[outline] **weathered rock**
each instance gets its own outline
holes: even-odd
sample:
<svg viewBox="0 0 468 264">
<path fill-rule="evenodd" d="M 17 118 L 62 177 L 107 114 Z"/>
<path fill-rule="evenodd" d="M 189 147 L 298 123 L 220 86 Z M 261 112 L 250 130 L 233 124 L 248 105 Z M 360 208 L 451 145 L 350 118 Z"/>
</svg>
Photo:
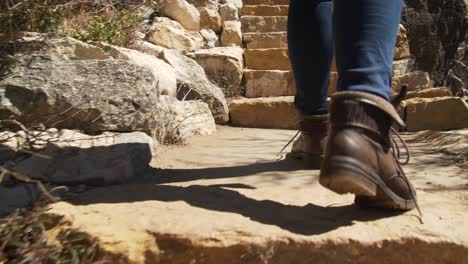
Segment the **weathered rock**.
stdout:
<svg viewBox="0 0 468 264">
<path fill-rule="evenodd" d="M 137 50 L 144 53 L 149 54 L 154 56 L 159 57 L 160 55 L 166 48 L 156 45 L 146 41 L 139 41 L 132 43 L 129 47 L 132 49 Z"/>
<path fill-rule="evenodd" d="M 171 65 L 175 70 L 177 79 L 178 87 L 177 97 L 181 100 L 201 100 L 208 104 L 217 124 L 222 124 L 228 122 L 229 118 L 227 103 L 225 98 L 221 89 L 208 80 L 202 67 L 195 61 L 174 50 L 165 50 L 162 54 L 161 58 Z"/>
<path fill-rule="evenodd" d="M 419 71 L 415 71 L 393 78 L 392 83 L 392 89 L 395 93 L 399 91 L 400 91 L 402 85 L 407 84 L 409 89 L 409 91 L 413 91 L 417 90 L 426 89 L 432 86 L 432 82 L 431 81 L 428 73 Z"/>
<path fill-rule="evenodd" d="M 182 25 L 185 29 L 193 31 L 198 31 L 200 28 L 200 14 L 196 7 L 184 0 L 163 0 L 160 4 L 160 11 L 161 15 L 168 17 L 177 21 Z"/>
<path fill-rule="evenodd" d="M 236 126 L 246 127 L 265 128 L 290 129 L 298 129 L 298 118 L 296 109 L 294 105 L 294 99 L 291 95 L 290 97 L 273 97 L 249 99 L 237 99 L 232 101 L 229 106 L 232 124 Z"/>
<path fill-rule="evenodd" d="M 255 49 L 278 48 L 288 48 L 287 36 L 287 32 L 272 32 L 270 33 L 247 33 L 243 34 L 243 39 L 244 43 L 248 49 Z"/>
<path fill-rule="evenodd" d="M 452 94 L 448 88 L 444 87 L 440 87 L 436 88 L 430 88 L 422 90 L 416 91 L 408 92 L 405 98 L 405 99 L 418 98 L 430 98 L 441 97 L 452 96 Z"/>
<path fill-rule="evenodd" d="M 17 163 L 11 170 L 49 183 L 71 185 L 81 184 L 92 185 L 105 185 L 122 183 L 142 175 L 148 167 L 151 160 L 154 146 L 153 139 L 144 133 L 138 132 L 119 134 L 107 132 L 96 136 L 90 136 L 70 130 L 62 130 L 55 134 L 42 135 L 42 140 L 47 143 L 44 149 L 31 157 Z M 49 158 L 38 156 L 42 155 Z"/>
<path fill-rule="evenodd" d="M 291 71 L 270 70 L 264 71 L 248 70 L 244 70 L 244 83 L 246 91 L 246 97 L 251 98 L 262 97 L 285 96 L 292 96 L 296 94 L 294 77 Z"/>
<path fill-rule="evenodd" d="M 289 58 L 287 49 L 246 49 L 244 55 L 247 68 L 257 70 L 291 70 L 291 64 Z"/>
<path fill-rule="evenodd" d="M 219 9 L 219 13 L 221 17 L 223 22 L 226 21 L 235 21 L 239 20 L 239 10 L 235 5 L 231 3 L 232 4 L 227 4 L 221 5 Z"/>
<path fill-rule="evenodd" d="M 243 49 L 234 47 L 218 47 L 220 48 L 204 49 L 188 54 L 189 57 L 193 59 L 202 66 L 209 79 L 218 85 L 224 92 L 224 94 L 228 96 L 241 95 L 241 85 L 243 73 Z"/>
<path fill-rule="evenodd" d="M 12 54 L 16 54 L 16 56 L 27 55 L 33 53 L 48 57 L 55 60 L 87 60 L 92 59 L 103 60 L 112 58 L 110 55 L 100 48 L 80 41 L 69 37 L 61 37 L 50 34 L 46 34 L 30 32 L 21 32 L 12 40 L 5 38 L 0 38 L 0 43 L 5 50 L 4 51 Z"/>
<path fill-rule="evenodd" d="M 203 29 L 201 30 L 200 31 L 200 35 L 201 34 L 205 41 L 205 43 L 204 47 L 207 48 L 212 48 L 216 47 L 220 45 L 218 36 L 217 35 L 213 30 Z"/>
<path fill-rule="evenodd" d="M 200 27 L 203 29 L 208 29 L 212 30 L 217 33 L 220 33 L 222 28 L 222 20 L 220 14 L 215 10 L 204 7 L 205 8 L 199 8 L 200 16 Z"/>
<path fill-rule="evenodd" d="M 182 142 L 195 135 L 209 135 L 216 131 L 216 126 L 215 121 L 207 104 L 203 102 L 194 100 L 190 101 L 179 101 L 173 97 L 161 96 L 161 101 L 164 106 L 163 111 L 163 119 L 168 121 L 164 130 L 165 134 L 161 135 L 158 135 L 158 138 L 163 138 L 165 142 L 169 144 Z"/>
<path fill-rule="evenodd" d="M 273 5 L 275 6 L 269 5 L 245 5 L 243 9 L 243 15 L 252 16 L 288 16 L 288 9 L 289 11 L 288 5 Z"/>
<path fill-rule="evenodd" d="M 247 98 L 267 97 L 286 96 L 294 96 L 296 93 L 296 85 L 292 71 L 272 70 L 244 70 L 244 78 L 243 82 L 246 90 L 245 94 Z M 328 91 L 328 95 L 331 96 L 336 92 L 337 88 L 338 75 L 335 71 L 330 74 L 330 79 Z"/>
<path fill-rule="evenodd" d="M 214 10 L 218 10 L 219 2 L 218 0 L 188 0 L 186 1 L 194 5 L 195 7 L 200 8 L 206 8 L 204 7 Z"/>
<path fill-rule="evenodd" d="M 238 21 L 226 21 L 224 22 L 223 23 L 223 31 L 221 37 L 221 43 L 223 47 L 238 46 L 242 46 L 242 40 L 241 23 Z"/>
<path fill-rule="evenodd" d="M 400 107 L 404 109 L 404 117 L 408 131 L 435 130 L 448 130 L 453 129 L 468 128 L 468 105 L 462 98 L 456 97 L 438 97 L 434 98 L 415 98 L 403 101 Z"/>
<path fill-rule="evenodd" d="M 184 50 L 190 51 L 200 49 L 203 45 L 203 38 L 198 32 L 185 30 L 178 22 L 171 20 L 167 18 L 155 18 L 152 26 L 150 31 L 147 35 L 147 41 L 148 41 L 156 45 L 171 49 Z"/>
<path fill-rule="evenodd" d="M 394 59 L 397 60 L 406 59 L 410 57 L 411 56 L 408 39 L 406 29 L 400 24 L 398 35 L 394 52 Z"/>
<path fill-rule="evenodd" d="M 466 18 L 466 9 L 464 0 L 449 0 L 445 1 L 429 0 L 405 0 L 405 5 L 403 11 L 402 22 L 408 31 L 409 42 L 412 56 L 413 54 L 417 68 L 422 71 L 429 72 L 431 78 L 435 81 L 435 85 L 444 85 L 444 81 L 450 69 L 454 62 L 455 55 L 458 47 L 465 39 L 468 24 Z"/>
<path fill-rule="evenodd" d="M 112 49 L 111 53 L 115 59 L 127 60 L 133 63 L 144 67 L 150 70 L 153 74 L 160 90 L 161 95 L 167 95 L 175 97 L 177 93 L 177 84 L 175 72 L 173 68 L 165 62 L 163 60 L 159 59 L 153 55 L 146 54 L 138 51 L 124 48 L 120 47 L 112 46 L 111 49 Z"/>
<path fill-rule="evenodd" d="M 19 63 L 11 69 L 12 73 L 0 82 L 0 119 L 16 119 L 28 127 L 41 123 L 47 127 L 52 127 L 78 129 L 92 133 L 104 131 L 144 131 L 151 134 L 160 127 L 158 116 L 158 97 L 160 92 L 156 81 L 151 71 L 146 68 L 126 61 L 118 60 L 53 60 L 34 55 L 17 57 Z"/>
<path fill-rule="evenodd" d="M 410 72 L 414 69 L 414 60 L 410 59 L 405 59 L 401 60 L 398 60 L 393 62 L 393 77 L 396 77 L 404 75 Z"/>
<path fill-rule="evenodd" d="M 241 0 L 221 0 L 220 2 L 223 4 L 233 4 L 239 9 L 241 9 L 243 6 L 243 1 Z"/>
<path fill-rule="evenodd" d="M 242 16 L 240 20 L 241 20 L 242 24 L 242 33 L 249 33 L 258 32 L 263 33 L 272 32 L 287 31 L 287 16 Z"/>
</svg>

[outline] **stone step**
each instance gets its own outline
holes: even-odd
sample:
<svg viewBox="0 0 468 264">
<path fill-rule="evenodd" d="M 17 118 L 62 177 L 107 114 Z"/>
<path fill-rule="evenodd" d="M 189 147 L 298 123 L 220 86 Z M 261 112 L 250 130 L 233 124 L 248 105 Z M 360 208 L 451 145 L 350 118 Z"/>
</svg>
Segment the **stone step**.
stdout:
<svg viewBox="0 0 468 264">
<path fill-rule="evenodd" d="M 270 32 L 276 32 L 287 31 L 287 16 L 242 16 L 240 20 L 242 24 L 242 32 L 245 33 L 259 32 L 263 33 Z"/>
<path fill-rule="evenodd" d="M 243 41 L 247 49 L 255 49 L 276 48 L 287 48 L 288 44 L 287 39 L 287 32 L 272 32 L 268 33 L 243 33 Z"/>
<path fill-rule="evenodd" d="M 289 5 L 289 0 L 243 0 L 243 4 L 246 5 Z"/>
<path fill-rule="evenodd" d="M 279 48 L 275 49 L 246 49 L 244 53 L 244 57 L 245 63 L 247 69 L 260 70 L 291 70 L 291 66 L 288 54 L 288 50 Z"/>
<path fill-rule="evenodd" d="M 292 71 L 268 70 L 259 71 L 255 70 L 245 70 L 244 73 L 243 83 L 246 90 L 246 97 L 251 98 L 266 97 L 293 96 L 296 92 L 296 88 L 294 78 Z M 330 78 L 329 95 L 336 93 L 337 80 L 338 74 L 332 71 Z"/>
<path fill-rule="evenodd" d="M 289 6 L 287 5 L 247 5 L 243 7 L 243 15 L 250 16 L 287 16 L 288 14 Z"/>
<path fill-rule="evenodd" d="M 284 97 L 270 97 L 250 99 L 245 98 L 233 100 L 229 105 L 232 125 L 244 127 L 265 128 L 288 129 L 298 129 L 298 115 L 294 103 L 294 96 L 286 96 Z"/>
</svg>

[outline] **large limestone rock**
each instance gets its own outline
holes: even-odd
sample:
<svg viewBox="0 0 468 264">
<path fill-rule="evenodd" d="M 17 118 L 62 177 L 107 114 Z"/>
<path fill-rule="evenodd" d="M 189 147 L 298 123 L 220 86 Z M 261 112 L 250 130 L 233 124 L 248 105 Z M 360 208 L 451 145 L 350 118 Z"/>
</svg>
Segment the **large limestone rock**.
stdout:
<svg viewBox="0 0 468 264">
<path fill-rule="evenodd" d="M 288 48 L 287 37 L 287 32 L 272 32 L 270 33 L 247 33 L 243 34 L 243 39 L 244 43 L 248 49 L 255 49 L 278 48 Z"/>
<path fill-rule="evenodd" d="M 236 126 L 246 127 L 265 128 L 290 129 L 298 129 L 298 115 L 294 103 L 294 99 L 292 96 L 286 97 L 276 97 L 247 99 L 237 99 L 232 101 L 229 106 L 232 124 Z"/>
<path fill-rule="evenodd" d="M 177 84 L 175 72 L 173 68 L 168 64 L 162 60 L 157 58 L 153 55 L 143 53 L 135 50 L 119 47 L 112 46 L 111 49 L 112 49 L 111 53 L 115 59 L 127 60 L 133 63 L 144 67 L 150 70 L 153 74 L 157 83 L 159 88 L 162 95 L 167 95 L 175 97 L 177 92 Z"/>
<path fill-rule="evenodd" d="M 395 93 L 396 92 L 400 91 L 402 85 L 407 84 L 410 92 L 411 91 L 420 90 L 429 88 L 432 86 L 432 82 L 430 78 L 428 73 L 419 71 L 413 71 L 415 72 L 410 72 L 403 75 L 397 76 L 392 80 L 392 89 Z"/>
<path fill-rule="evenodd" d="M 161 15 L 168 17 L 177 21 L 182 25 L 185 29 L 193 31 L 198 31 L 200 28 L 200 14 L 196 7 L 184 0 L 162 0 L 161 2 L 160 9 Z"/>
<path fill-rule="evenodd" d="M 407 32 L 403 25 L 400 24 L 399 29 L 398 35 L 394 52 L 394 59 L 397 60 L 406 59 L 410 57 L 411 56 L 408 39 L 407 34 Z"/>
<path fill-rule="evenodd" d="M 468 128 L 468 105 L 462 98 L 456 97 L 437 97 L 435 98 L 415 98 L 403 101 L 400 108 L 403 108 L 404 117 L 408 131 L 435 130 L 446 130 Z"/>
<path fill-rule="evenodd" d="M 234 4 L 230 3 L 232 4 L 227 4 L 221 5 L 219 9 L 219 13 L 221 17 L 223 22 L 226 21 L 234 21 L 239 20 L 239 11 L 237 7 Z"/>
<path fill-rule="evenodd" d="M 129 46 L 129 48 L 151 55 L 158 57 L 160 56 L 161 52 L 165 50 L 166 48 L 159 46 L 143 40 L 140 40 L 133 43 Z"/>
<path fill-rule="evenodd" d="M 241 95 L 241 85 L 243 73 L 243 49 L 235 47 L 217 47 L 219 48 L 204 49 L 188 54 L 188 56 L 195 60 L 199 64 L 202 66 L 210 80 L 217 84 L 223 90 L 225 95 L 233 96 L 234 95 Z"/>
<path fill-rule="evenodd" d="M 163 119 L 169 121 L 165 123 L 166 127 L 163 131 L 164 135 L 158 135 L 158 138 L 162 138 L 169 144 L 182 142 L 195 135 L 209 135 L 216 131 L 216 126 L 215 121 L 207 104 L 203 102 L 194 100 L 190 101 L 179 101 L 175 98 L 167 96 L 161 96 L 161 101 L 163 105 Z"/>
<path fill-rule="evenodd" d="M 405 98 L 405 99 L 418 98 L 430 98 L 441 97 L 452 96 L 451 92 L 448 88 L 444 87 L 439 87 L 437 88 L 432 88 L 416 91 L 408 92 Z"/>
<path fill-rule="evenodd" d="M 272 17 L 264 16 L 266 17 L 258 16 L 242 16 L 240 20 L 241 20 L 242 24 L 242 33 L 249 33 L 258 32 L 263 33 L 272 32 L 287 31 L 287 16 L 270 16 Z"/>
<path fill-rule="evenodd" d="M 401 59 L 403 60 L 398 60 L 393 62 L 393 71 L 392 73 L 393 77 L 396 77 L 404 75 L 414 70 L 414 60 L 410 59 Z"/>
<path fill-rule="evenodd" d="M 154 145 L 153 140 L 143 132 L 122 133 L 124 134 L 106 132 L 96 136 L 90 136 L 70 130 L 62 130 L 55 133 L 43 133 L 37 140 L 43 142 L 43 149 L 36 154 L 11 166 L 12 171 L 53 184 L 74 185 L 78 184 L 95 185 L 105 185 L 122 183 L 142 175 L 148 167 L 152 157 Z"/>
<path fill-rule="evenodd" d="M 197 8 L 206 8 L 204 7 L 214 10 L 218 10 L 219 5 L 219 1 L 217 0 L 188 0 L 186 1 L 190 3 L 193 5 Z"/>
<path fill-rule="evenodd" d="M 20 32 L 14 41 L 6 38 L 1 38 L 0 43 L 9 50 L 13 50 L 17 57 L 18 56 L 25 55 L 33 53 L 48 57 L 54 60 L 84 60 L 93 59 L 100 60 L 113 59 L 110 55 L 100 48 L 80 41 L 69 37 L 59 37 L 52 34 L 45 34 L 30 32 Z"/>
<path fill-rule="evenodd" d="M 223 4 L 231 4 L 235 5 L 238 9 L 241 9 L 243 6 L 243 0 L 221 0 L 220 2 Z"/>
<path fill-rule="evenodd" d="M 163 17 L 161 18 L 155 18 L 152 26 L 146 37 L 147 41 L 156 45 L 171 49 L 184 50 L 192 51 L 199 49 L 203 46 L 204 41 L 202 36 L 197 32 L 193 31 L 189 31 L 183 28 L 182 25 L 175 21 Z"/>
<path fill-rule="evenodd" d="M 181 100 L 201 100 L 208 104 L 214 117 L 216 122 L 220 124 L 226 123 L 229 119 L 227 103 L 225 98 L 221 89 L 208 80 L 202 67 L 195 61 L 183 55 L 179 52 L 172 50 L 166 50 L 162 53 L 161 58 L 171 65 L 175 69 L 178 87 L 177 97 Z"/>
<path fill-rule="evenodd" d="M 289 11 L 288 5 L 273 5 L 275 6 L 269 5 L 245 5 L 243 9 L 243 15 L 252 16 L 288 16 L 288 9 Z"/>
<path fill-rule="evenodd" d="M 223 31 L 221 37 L 221 43 L 223 47 L 238 46 L 238 47 L 242 46 L 242 38 L 241 23 L 238 21 L 227 21 L 223 22 Z"/>
<path fill-rule="evenodd" d="M 104 131 L 131 131 L 140 130 L 151 134 L 160 127 L 158 116 L 158 104 L 159 92 L 158 85 L 152 72 L 146 68 L 127 61 L 115 60 L 52 60 L 37 56 L 31 56 L 18 57 L 19 61 L 18 65 L 12 69 L 12 73 L 0 82 L 0 119 L 15 119 L 27 126 L 41 123 L 48 127 L 70 128 L 83 130 L 92 133 Z"/>
<path fill-rule="evenodd" d="M 294 77 L 291 71 L 270 70 L 265 71 L 249 70 L 244 70 L 244 81 L 246 97 L 251 98 L 261 97 L 282 96 L 291 96 L 296 94 Z"/>
<path fill-rule="evenodd" d="M 212 30 L 207 29 L 203 29 L 201 30 L 200 31 L 200 35 L 201 34 L 205 41 L 204 49 L 205 48 L 212 48 L 216 47 L 220 45 L 218 35 Z"/>
<path fill-rule="evenodd" d="M 288 50 L 279 48 L 280 49 L 245 49 L 245 61 L 247 68 L 257 70 L 291 70 L 291 65 L 288 54 Z"/>
<path fill-rule="evenodd" d="M 212 30 L 217 33 L 221 32 L 222 26 L 222 20 L 220 14 L 215 10 L 204 7 L 199 9 L 200 15 L 200 27 L 203 29 L 208 29 Z"/>
</svg>

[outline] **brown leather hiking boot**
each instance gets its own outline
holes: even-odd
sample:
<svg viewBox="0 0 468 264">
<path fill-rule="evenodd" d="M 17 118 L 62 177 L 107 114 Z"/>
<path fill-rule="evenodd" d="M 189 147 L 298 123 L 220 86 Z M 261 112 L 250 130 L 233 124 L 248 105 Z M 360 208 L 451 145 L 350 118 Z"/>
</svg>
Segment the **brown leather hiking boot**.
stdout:
<svg viewBox="0 0 468 264">
<path fill-rule="evenodd" d="M 309 167 L 320 168 L 320 163 L 322 159 L 325 145 L 328 127 L 328 115 L 300 115 L 300 135 L 298 139 L 294 142 L 291 152 L 286 156 L 297 159 L 304 160 Z"/>
<path fill-rule="evenodd" d="M 377 207 L 410 210 L 416 206 L 415 193 L 414 189 L 404 174 L 394 150 L 394 146 L 391 139 L 391 125 L 395 122 L 404 127 L 404 123 L 400 118 L 391 104 L 382 98 L 368 93 L 360 92 L 338 92 L 332 99 L 330 109 L 330 129 L 320 176 L 320 185 L 340 194 L 352 193 L 357 195 L 356 202 L 361 205 Z"/>
</svg>

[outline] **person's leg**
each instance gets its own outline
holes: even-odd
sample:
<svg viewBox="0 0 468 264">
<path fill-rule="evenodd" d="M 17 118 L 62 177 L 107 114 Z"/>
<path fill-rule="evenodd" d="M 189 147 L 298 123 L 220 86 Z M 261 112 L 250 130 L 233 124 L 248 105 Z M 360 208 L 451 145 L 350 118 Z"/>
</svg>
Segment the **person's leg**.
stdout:
<svg viewBox="0 0 468 264">
<path fill-rule="evenodd" d="M 295 104 L 300 114 L 299 127 L 301 134 L 294 144 L 291 152 L 287 156 L 304 160 L 312 168 L 319 168 L 323 151 L 327 129 L 328 115 L 327 99 L 331 65 L 333 56 L 333 31 L 332 27 L 333 15 L 332 0 L 291 0 L 289 8 L 288 35 L 289 52 L 296 83 L 296 91 Z"/>
<path fill-rule="evenodd" d="M 400 21 L 402 5 L 402 0 L 335 0 L 334 3 L 335 8 L 334 13 L 334 34 L 336 45 L 337 66 L 339 74 L 338 91 L 359 91 L 368 92 L 379 96 L 389 100 L 392 74 L 392 67 L 395 45 Z"/>
<path fill-rule="evenodd" d="M 330 107 L 330 130 L 320 176 L 320 184 L 340 194 L 352 193 L 357 195 L 356 202 L 361 205 L 408 210 L 417 206 L 414 189 L 403 172 L 391 139 L 391 128 L 394 123 L 405 125 L 393 106 L 389 101 L 393 55 L 401 13 L 402 0 L 334 0 L 334 31 L 337 62 L 339 77 L 338 92 L 332 97 Z"/>
<path fill-rule="evenodd" d="M 332 21 L 333 19 L 332 0 L 291 0 L 289 8 L 288 29 L 288 41 L 289 53 L 295 78 L 297 91 L 295 99 L 296 106 L 301 114 L 306 115 L 318 115 L 328 113 L 327 100 L 330 71 L 333 55 L 333 40 Z"/>
</svg>

